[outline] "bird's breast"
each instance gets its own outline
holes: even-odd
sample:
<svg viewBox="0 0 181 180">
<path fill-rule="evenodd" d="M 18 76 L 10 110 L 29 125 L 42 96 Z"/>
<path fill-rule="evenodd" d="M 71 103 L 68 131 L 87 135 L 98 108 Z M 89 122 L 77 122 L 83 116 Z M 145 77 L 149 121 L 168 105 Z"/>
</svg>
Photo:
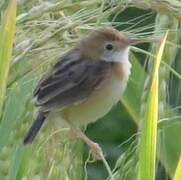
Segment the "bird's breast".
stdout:
<svg viewBox="0 0 181 180">
<path fill-rule="evenodd" d="M 113 70 L 115 77 L 116 77 L 121 80 L 123 81 L 127 81 L 129 77 L 130 73 L 131 65 L 129 61 L 127 60 L 126 60 L 121 63 L 115 63 L 113 69 Z"/>
<path fill-rule="evenodd" d="M 81 103 L 70 107 L 64 110 L 63 115 L 64 119 L 66 120 L 66 119 L 73 123 L 73 124 L 78 125 L 89 124 L 87 123 L 93 122 L 102 117 L 109 112 L 113 105 L 117 103 L 119 100 L 126 86 L 127 82 L 130 72 L 130 68 L 125 65 L 126 64 L 121 64 L 121 63 L 114 67 L 113 67 L 112 71 L 108 78 L 104 80 L 104 81 L 101 85 L 101 87 L 97 88 L 90 96 L 88 99 Z M 130 65 L 129 61 L 127 65 L 128 65 L 131 66 Z"/>
</svg>

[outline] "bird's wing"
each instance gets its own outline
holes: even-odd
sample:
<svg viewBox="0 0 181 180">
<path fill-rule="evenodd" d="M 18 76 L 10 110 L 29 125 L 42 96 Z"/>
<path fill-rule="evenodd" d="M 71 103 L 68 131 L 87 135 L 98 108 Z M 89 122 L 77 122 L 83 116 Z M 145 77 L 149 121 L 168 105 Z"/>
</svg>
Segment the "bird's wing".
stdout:
<svg viewBox="0 0 181 180">
<path fill-rule="evenodd" d="M 34 95 L 36 99 L 36 105 L 40 107 L 41 111 L 49 111 L 57 109 L 61 109 L 67 106 L 79 103 L 87 99 L 89 96 L 100 84 L 110 72 L 110 63 L 101 61 L 99 60 L 95 61 L 86 59 L 86 60 L 77 55 L 73 58 L 71 54 L 69 54 L 64 56 L 61 60 L 56 63 L 48 75 L 41 80 L 38 85 L 34 92 Z"/>
</svg>

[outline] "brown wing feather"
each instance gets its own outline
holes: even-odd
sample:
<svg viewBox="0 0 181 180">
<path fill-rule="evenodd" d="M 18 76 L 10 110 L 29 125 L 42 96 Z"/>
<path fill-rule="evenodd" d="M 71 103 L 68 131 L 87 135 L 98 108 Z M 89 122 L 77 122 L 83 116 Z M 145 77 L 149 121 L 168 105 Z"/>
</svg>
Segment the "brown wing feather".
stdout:
<svg viewBox="0 0 181 180">
<path fill-rule="evenodd" d="M 84 80 L 84 77 L 81 75 L 85 73 L 87 67 L 85 66 L 86 62 L 84 61 L 83 61 L 79 64 L 77 64 L 68 68 L 64 71 L 60 72 L 55 75 L 54 73 L 54 69 L 50 74 L 49 77 L 46 78 L 39 86 L 39 90 L 37 95 L 37 104 L 39 104 L 40 105 L 45 103 L 51 99 L 64 92 L 72 88 Z"/>
<path fill-rule="evenodd" d="M 78 103 L 88 98 L 91 93 L 103 80 L 109 72 L 110 63 L 101 61 L 94 61 L 85 59 L 81 59 L 77 54 L 78 59 L 70 59 L 66 56 L 60 61 L 55 65 L 47 77 L 40 81 L 36 89 L 34 94 L 36 98 L 36 104 L 40 107 L 41 111 L 51 111 L 51 110 L 64 108 L 66 106 Z M 63 59 L 67 59 L 66 61 Z"/>
</svg>

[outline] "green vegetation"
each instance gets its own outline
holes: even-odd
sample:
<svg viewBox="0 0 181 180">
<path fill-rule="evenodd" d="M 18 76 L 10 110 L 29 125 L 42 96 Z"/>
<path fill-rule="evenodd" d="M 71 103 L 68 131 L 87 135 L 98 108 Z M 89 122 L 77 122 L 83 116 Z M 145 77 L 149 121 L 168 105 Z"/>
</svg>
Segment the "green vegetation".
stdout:
<svg viewBox="0 0 181 180">
<path fill-rule="evenodd" d="M 35 179 L 68 180 L 79 180 L 83 179 L 98 180 L 106 179 L 117 180 L 153 180 L 155 176 L 157 180 L 181 179 L 181 144 L 180 140 L 181 124 L 181 50 L 181 1 L 177 0 L 156 0 L 148 1 L 122 0 L 118 1 L 100 0 L 19 0 L 16 7 L 16 0 L 1 0 L 0 5 L 0 119 L 0 179 L 5 180 Z M 113 108 L 110 113 L 94 124 L 90 124 L 86 130 L 86 134 L 101 145 L 105 158 L 105 162 L 93 162 L 89 156 L 88 150 L 81 141 L 70 140 L 67 129 L 59 127 L 55 122 L 47 122 L 32 146 L 23 147 L 22 140 L 36 113 L 32 98 L 32 92 L 38 80 L 47 69 L 54 64 L 58 57 L 70 48 L 84 35 L 90 30 L 97 26 L 112 25 L 131 37 L 136 37 L 148 42 L 131 48 L 130 58 L 132 65 L 132 73 L 126 90 L 119 104 Z"/>
<path fill-rule="evenodd" d="M 145 115 L 143 119 L 142 131 L 140 139 L 139 152 L 139 164 L 138 179 L 142 180 L 144 179 L 151 180 L 155 179 L 155 175 L 156 169 L 155 171 L 156 159 L 156 154 L 157 136 L 157 132 L 158 112 L 158 96 L 159 72 L 159 68 L 163 53 L 164 47 L 165 45 L 168 32 L 167 32 L 158 52 L 154 65 L 153 71 L 150 76 L 149 78 L 149 82 L 147 102 L 145 109 Z"/>
</svg>

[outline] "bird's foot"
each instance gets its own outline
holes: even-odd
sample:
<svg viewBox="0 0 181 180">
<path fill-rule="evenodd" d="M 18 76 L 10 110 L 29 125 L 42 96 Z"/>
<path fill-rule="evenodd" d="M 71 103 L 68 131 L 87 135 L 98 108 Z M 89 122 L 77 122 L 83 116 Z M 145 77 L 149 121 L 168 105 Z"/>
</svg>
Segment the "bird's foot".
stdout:
<svg viewBox="0 0 181 180">
<path fill-rule="evenodd" d="M 101 160 L 103 159 L 103 155 L 102 150 L 98 143 L 96 143 L 87 137 L 80 129 L 76 128 L 72 128 L 70 132 L 71 136 L 71 137 L 83 139 L 82 140 L 89 146 L 91 154 L 94 160 Z"/>
<path fill-rule="evenodd" d="M 91 140 L 91 144 L 87 145 L 90 147 L 90 152 L 92 156 L 93 159 L 96 160 L 102 160 L 102 156 L 103 156 L 102 150 L 98 143 L 96 143 L 92 141 Z"/>
</svg>

